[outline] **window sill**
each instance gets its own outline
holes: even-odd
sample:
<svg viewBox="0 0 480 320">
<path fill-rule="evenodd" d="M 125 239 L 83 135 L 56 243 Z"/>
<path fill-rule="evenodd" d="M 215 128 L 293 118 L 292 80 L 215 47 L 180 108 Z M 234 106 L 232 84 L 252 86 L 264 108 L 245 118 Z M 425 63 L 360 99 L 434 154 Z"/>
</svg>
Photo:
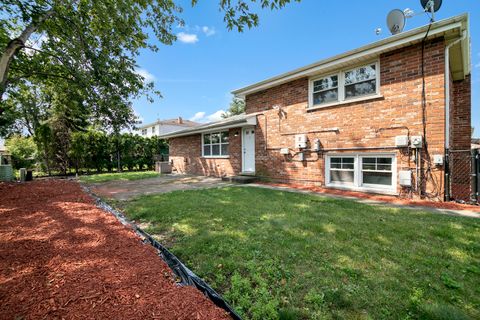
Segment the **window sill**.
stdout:
<svg viewBox="0 0 480 320">
<path fill-rule="evenodd" d="M 328 188 L 331 188 L 349 191 L 363 192 L 380 194 L 389 195 L 398 195 L 398 193 L 395 189 L 389 188 L 385 188 L 363 187 L 358 187 L 346 185 L 329 183 L 329 184 L 324 185 Z"/>
<path fill-rule="evenodd" d="M 380 99 L 384 98 L 384 96 L 380 94 L 376 94 L 374 95 L 370 95 L 357 98 L 353 99 L 350 99 L 342 101 L 338 101 L 319 105 L 308 106 L 306 111 L 320 109 L 330 107 L 337 106 L 354 103 L 358 102 L 371 100 Z"/>
<path fill-rule="evenodd" d="M 203 156 L 200 158 L 209 159 L 227 159 L 231 157 L 229 156 Z"/>
</svg>

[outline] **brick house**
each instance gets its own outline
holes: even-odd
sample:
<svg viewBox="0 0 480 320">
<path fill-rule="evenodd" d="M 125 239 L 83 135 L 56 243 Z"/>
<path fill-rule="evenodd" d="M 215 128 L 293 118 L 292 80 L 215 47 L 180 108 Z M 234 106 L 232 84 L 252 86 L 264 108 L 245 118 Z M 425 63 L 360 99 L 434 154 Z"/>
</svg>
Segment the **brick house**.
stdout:
<svg viewBox="0 0 480 320">
<path fill-rule="evenodd" d="M 464 14 L 395 35 L 352 51 L 329 58 L 234 91 L 235 96 L 244 98 L 246 102 L 246 114 L 165 135 L 170 145 L 170 158 L 175 169 L 182 173 L 221 176 L 252 174 L 264 179 L 287 183 L 320 185 L 325 187 L 396 195 L 406 197 L 423 197 L 436 200 L 453 199 L 469 200 L 470 174 L 471 105 L 469 17 Z"/>
</svg>

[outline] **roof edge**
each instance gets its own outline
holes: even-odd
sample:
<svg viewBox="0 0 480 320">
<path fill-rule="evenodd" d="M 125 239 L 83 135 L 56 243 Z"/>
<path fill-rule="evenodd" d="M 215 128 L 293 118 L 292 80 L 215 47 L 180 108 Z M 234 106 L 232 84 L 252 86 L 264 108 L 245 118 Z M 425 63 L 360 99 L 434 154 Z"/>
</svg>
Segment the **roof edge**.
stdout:
<svg viewBox="0 0 480 320">
<path fill-rule="evenodd" d="M 311 73 L 316 72 L 321 72 L 322 67 L 330 66 L 333 64 L 339 63 L 353 59 L 363 55 L 371 54 L 377 51 L 385 50 L 389 47 L 402 46 L 410 45 L 411 41 L 416 41 L 423 38 L 423 34 L 427 31 L 429 24 L 425 25 L 366 45 L 313 63 L 250 85 L 232 91 L 231 93 L 236 96 L 241 97 L 291 81 L 307 76 Z M 463 14 L 438 21 L 433 23 L 429 35 L 429 39 L 434 38 L 445 31 L 457 28 L 463 29 L 462 25 L 467 24 L 468 29 L 468 12 Z"/>
<path fill-rule="evenodd" d="M 256 125 L 256 113 L 254 114 L 245 114 L 243 118 L 239 119 L 233 119 L 229 121 L 222 120 L 205 124 L 198 127 L 194 127 L 178 131 L 173 132 L 163 135 L 159 136 L 160 139 L 169 139 L 171 138 L 187 136 L 204 133 L 213 131 L 252 125 L 252 126 Z"/>
<path fill-rule="evenodd" d="M 184 123 L 168 123 L 168 121 L 172 121 L 176 119 L 167 119 L 165 120 L 157 120 L 154 122 L 143 124 L 140 126 L 136 127 L 137 130 L 148 128 L 155 125 L 169 125 L 181 127 L 193 127 L 201 125 L 201 123 L 196 122 L 189 120 L 187 120 L 183 119 Z"/>
</svg>

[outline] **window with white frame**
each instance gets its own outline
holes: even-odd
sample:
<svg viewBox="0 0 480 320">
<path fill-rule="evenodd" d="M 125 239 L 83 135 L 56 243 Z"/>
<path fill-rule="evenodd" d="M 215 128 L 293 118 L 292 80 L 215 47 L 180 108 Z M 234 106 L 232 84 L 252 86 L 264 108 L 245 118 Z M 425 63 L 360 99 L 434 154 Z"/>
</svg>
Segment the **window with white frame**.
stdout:
<svg viewBox="0 0 480 320">
<path fill-rule="evenodd" d="M 362 184 L 366 185 L 383 186 L 391 186 L 393 178 L 392 165 L 392 157 L 362 157 Z"/>
<path fill-rule="evenodd" d="M 141 130 L 142 135 L 147 135 L 147 129 L 142 129 L 142 132 Z"/>
<path fill-rule="evenodd" d="M 338 101 L 338 75 L 333 75 L 324 78 L 318 79 L 313 81 L 313 104 L 315 105 L 332 102 L 334 101 Z"/>
<path fill-rule="evenodd" d="M 344 73 L 345 99 L 355 98 L 361 96 L 375 94 L 377 91 L 377 81 L 376 64 L 370 64 L 370 65 L 359 67 L 348 71 Z"/>
<path fill-rule="evenodd" d="M 228 131 L 221 131 L 223 132 L 207 133 L 203 134 L 202 141 L 202 155 L 205 157 L 220 157 L 229 155 L 229 140 Z"/>
<path fill-rule="evenodd" d="M 356 154 L 352 155 L 328 155 L 326 158 L 326 182 L 327 186 L 339 186 L 353 189 L 364 190 L 383 190 L 391 192 L 396 191 L 396 180 L 395 157 L 393 154 Z"/>
<path fill-rule="evenodd" d="M 354 157 L 330 157 L 330 176 L 331 182 L 335 183 L 346 184 L 354 184 Z"/>
<path fill-rule="evenodd" d="M 154 134 L 155 134 L 155 129 L 156 129 L 154 125 L 151 129 L 151 133 Z"/>
<path fill-rule="evenodd" d="M 315 107 L 325 105 L 329 105 L 355 99 L 359 99 L 373 95 L 378 95 L 380 85 L 379 66 L 379 62 L 372 63 L 347 70 L 342 70 L 335 74 L 311 79 L 309 87 L 309 107 Z"/>
</svg>

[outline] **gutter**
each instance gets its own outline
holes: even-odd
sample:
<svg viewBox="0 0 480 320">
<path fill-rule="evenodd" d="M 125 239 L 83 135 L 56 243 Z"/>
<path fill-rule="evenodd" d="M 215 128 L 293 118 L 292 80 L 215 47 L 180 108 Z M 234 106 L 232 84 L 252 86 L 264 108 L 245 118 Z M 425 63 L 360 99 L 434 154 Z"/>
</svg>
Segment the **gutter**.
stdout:
<svg viewBox="0 0 480 320">
<path fill-rule="evenodd" d="M 414 43 L 421 40 L 428 26 L 424 26 L 408 31 L 404 32 L 370 44 L 314 63 L 253 84 L 233 91 L 232 94 L 238 97 L 244 97 L 249 94 L 264 90 L 287 82 L 321 73 L 327 70 L 337 68 L 342 64 L 349 63 L 353 60 L 361 59 L 372 56 Z M 428 38 L 429 39 L 435 38 L 444 33 L 457 28 L 462 28 L 462 23 L 468 19 L 468 14 L 461 14 L 461 15 L 435 22 Z"/>
<path fill-rule="evenodd" d="M 212 124 L 199 127 L 193 127 L 192 129 L 188 129 L 174 132 L 160 136 L 158 138 L 165 139 L 193 135 L 203 133 L 213 132 L 226 129 L 235 128 L 246 126 L 254 126 L 257 124 L 256 113 L 250 114 L 245 118 L 229 122 L 213 123 Z"/>
<path fill-rule="evenodd" d="M 445 47 L 445 113 L 446 111 L 445 118 L 445 149 L 449 148 L 450 115 L 450 77 L 449 56 L 449 52 L 451 47 L 462 41 L 466 39 L 467 34 L 464 30 L 462 36 L 458 38 L 454 41 Z"/>
<path fill-rule="evenodd" d="M 445 93 L 445 135 L 444 139 L 445 151 L 445 159 L 444 182 L 445 180 L 444 187 L 445 188 L 444 195 L 445 201 L 450 201 L 450 192 L 449 188 L 450 182 L 449 161 L 450 133 L 450 60 L 449 56 L 450 48 L 462 41 L 466 39 L 467 35 L 467 31 L 463 31 L 462 36 L 458 38 L 451 43 L 446 46 L 444 55 L 445 59 L 445 68 L 444 75 L 445 83 L 444 87 Z"/>
</svg>

